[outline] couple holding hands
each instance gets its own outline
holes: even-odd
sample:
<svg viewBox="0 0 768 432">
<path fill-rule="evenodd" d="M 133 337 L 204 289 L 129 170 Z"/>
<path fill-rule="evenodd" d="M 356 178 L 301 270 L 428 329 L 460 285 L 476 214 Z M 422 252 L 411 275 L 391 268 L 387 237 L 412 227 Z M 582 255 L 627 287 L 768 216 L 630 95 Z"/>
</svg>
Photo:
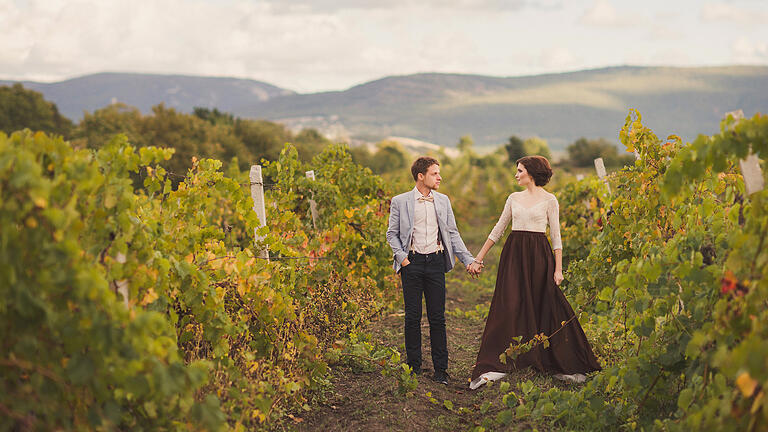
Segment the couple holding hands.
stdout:
<svg viewBox="0 0 768 432">
<path fill-rule="evenodd" d="M 510 194 L 499 219 L 476 257 L 468 251 L 458 231 L 449 198 L 437 191 L 441 182 L 439 162 L 432 157 L 420 157 L 412 165 L 411 172 L 416 183 L 414 189 L 394 197 L 391 202 L 389 224 L 386 235 L 394 255 L 394 270 L 400 274 L 404 298 L 405 320 L 404 330 L 407 361 L 414 374 L 421 374 L 421 333 L 422 295 L 425 300 L 430 331 L 431 351 L 435 382 L 448 384 L 448 358 L 445 316 L 445 273 L 452 269 L 457 256 L 471 275 L 478 275 L 483 269 L 483 259 L 492 246 L 499 240 L 511 221 L 512 229 L 504 244 L 499 263 L 495 289 L 470 384 L 470 389 L 476 389 L 487 382 L 500 379 L 508 372 L 530 366 L 541 372 L 554 374 L 559 379 L 584 382 L 586 373 L 601 369 L 573 310 L 558 286 L 562 281 L 562 245 L 560 235 L 559 209 L 556 197 L 543 189 L 551 177 L 552 170 L 546 158 L 539 156 L 526 156 L 517 161 L 515 178 L 525 190 Z M 550 346 L 546 349 L 539 345 L 503 365 L 499 357 L 519 335 L 525 343 L 539 333 L 552 336 L 564 320 L 567 324 L 550 338 Z M 551 247 L 545 233 L 548 224 L 550 228 Z"/>
</svg>

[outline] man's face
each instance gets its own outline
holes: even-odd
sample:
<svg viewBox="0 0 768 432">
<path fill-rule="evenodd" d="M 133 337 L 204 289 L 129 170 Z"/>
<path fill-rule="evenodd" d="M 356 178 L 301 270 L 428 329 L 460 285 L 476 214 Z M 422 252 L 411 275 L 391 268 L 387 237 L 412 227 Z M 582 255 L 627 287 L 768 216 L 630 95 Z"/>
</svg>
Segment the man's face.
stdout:
<svg viewBox="0 0 768 432">
<path fill-rule="evenodd" d="M 432 190 L 438 190 L 439 186 L 442 179 L 440 175 L 440 170 L 439 165 L 433 164 L 428 168 L 426 172 L 423 176 L 423 182 L 425 186 Z"/>
</svg>

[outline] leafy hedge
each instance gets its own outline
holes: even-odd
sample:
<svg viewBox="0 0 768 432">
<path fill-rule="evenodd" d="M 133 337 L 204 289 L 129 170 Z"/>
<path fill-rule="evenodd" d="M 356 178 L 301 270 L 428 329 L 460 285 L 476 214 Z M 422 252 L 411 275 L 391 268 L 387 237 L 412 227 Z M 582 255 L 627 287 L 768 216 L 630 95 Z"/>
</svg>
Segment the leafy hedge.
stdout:
<svg viewBox="0 0 768 432">
<path fill-rule="evenodd" d="M 285 149 L 278 160 L 265 168 L 266 177 L 274 183 L 267 193 L 268 226 L 260 230 L 274 260 L 257 259 L 252 237 L 258 222 L 252 207 L 247 176 L 233 164 L 224 175 L 221 162 L 200 159 L 177 186 L 158 163 L 171 157 L 172 150 L 143 147 L 137 151 L 119 136 L 97 151 L 75 150 L 61 139 L 24 131 L 0 136 L 0 180 L 2 199 L 0 322 L 2 333 L 0 405 L 2 428 L 24 427 L 43 428 L 218 429 L 228 426 L 239 430 L 274 426 L 284 419 L 286 411 L 305 406 L 307 391 L 324 385 L 327 364 L 321 353 L 337 339 L 343 339 L 390 300 L 392 277 L 386 270 L 389 256 L 383 236 L 387 203 L 381 180 L 353 163 L 343 147 L 331 147 L 308 166 L 302 166 L 292 146 Z M 321 227 L 314 233 L 305 205 L 312 193 L 321 210 Z M 130 300 L 126 309 L 116 287 L 127 282 Z M 317 181 L 311 183 L 302 172 L 316 163 Z"/>
<path fill-rule="evenodd" d="M 585 210 L 584 198 L 576 189 L 591 188 L 596 202 L 611 203 L 598 211 L 603 223 L 585 226 L 594 240 L 588 254 L 569 265 L 566 292 L 584 312 L 580 319 L 605 368 L 580 388 L 542 391 L 526 381 L 504 398 L 509 408 L 498 416 L 499 423 L 530 417 L 569 429 L 586 430 L 652 429 L 665 430 L 761 430 L 768 427 L 768 398 L 764 398 L 768 379 L 768 239 L 768 190 L 746 197 L 736 162 L 751 150 L 764 160 L 768 152 L 768 116 L 759 115 L 734 125 L 731 119 L 724 121 L 720 135 L 702 136 L 688 146 L 674 136 L 661 140 L 642 124 L 639 112 L 629 116 L 620 136 L 629 151 L 639 151 L 640 161 L 610 177 L 611 195 L 592 180 L 585 180 L 564 195 L 573 199 L 560 201 L 566 219 Z M 587 244 L 586 237 L 577 230 L 566 233 L 565 243 Z"/>
</svg>

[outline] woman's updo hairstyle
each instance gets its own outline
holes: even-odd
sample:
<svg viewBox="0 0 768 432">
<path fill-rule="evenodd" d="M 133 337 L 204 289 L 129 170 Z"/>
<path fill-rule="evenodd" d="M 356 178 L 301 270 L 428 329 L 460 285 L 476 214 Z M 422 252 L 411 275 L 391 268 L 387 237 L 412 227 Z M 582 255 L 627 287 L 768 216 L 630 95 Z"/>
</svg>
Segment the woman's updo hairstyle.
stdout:
<svg viewBox="0 0 768 432">
<path fill-rule="evenodd" d="M 534 181 L 536 186 L 543 186 L 548 183 L 553 173 L 552 169 L 547 159 L 541 156 L 526 156 L 517 160 L 515 165 L 522 164 L 526 169 L 528 173 Z"/>
</svg>

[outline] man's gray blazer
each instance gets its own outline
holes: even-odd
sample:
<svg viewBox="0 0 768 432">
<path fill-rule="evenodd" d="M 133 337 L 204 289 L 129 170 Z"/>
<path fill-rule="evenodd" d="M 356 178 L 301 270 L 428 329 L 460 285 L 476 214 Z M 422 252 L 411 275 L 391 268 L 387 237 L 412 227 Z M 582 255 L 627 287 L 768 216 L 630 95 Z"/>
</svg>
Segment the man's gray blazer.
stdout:
<svg viewBox="0 0 768 432">
<path fill-rule="evenodd" d="M 389 223 L 386 236 L 388 242 L 393 251 L 394 259 L 393 269 L 399 273 L 402 261 L 407 258 L 414 227 L 414 209 L 417 191 L 415 189 L 393 197 L 391 201 Z M 449 197 L 433 190 L 434 204 L 441 238 L 445 251 L 446 273 L 454 267 L 455 259 L 457 256 L 463 264 L 469 265 L 474 259 L 462 240 L 457 228 Z"/>
</svg>

